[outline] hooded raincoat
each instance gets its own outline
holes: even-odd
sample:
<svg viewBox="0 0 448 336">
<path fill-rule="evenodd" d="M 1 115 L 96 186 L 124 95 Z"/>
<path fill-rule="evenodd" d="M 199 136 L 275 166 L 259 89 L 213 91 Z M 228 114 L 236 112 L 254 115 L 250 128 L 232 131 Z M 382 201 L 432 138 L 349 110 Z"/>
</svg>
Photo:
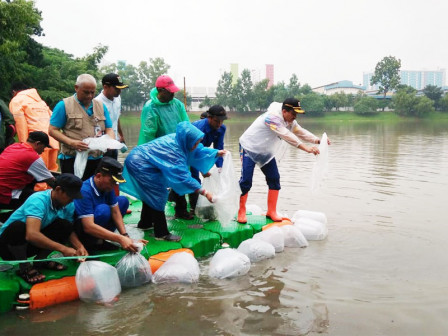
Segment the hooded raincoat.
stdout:
<svg viewBox="0 0 448 336">
<path fill-rule="evenodd" d="M 204 137 L 204 133 L 199 130 L 188 122 L 184 121 L 177 125 L 175 134 L 170 134 L 136 147 L 130 152 L 125 161 L 123 175 L 127 182 L 120 185 L 120 190 L 140 199 L 154 209 L 163 212 L 168 198 L 168 187 L 173 188 L 176 193 L 180 195 L 191 193 L 201 188 L 200 183 L 191 177 L 189 165 L 206 174 L 216 162 L 218 150 L 205 147 L 200 143 L 195 150 L 191 151 L 197 141 Z"/>
<path fill-rule="evenodd" d="M 138 144 L 143 144 L 162 136 L 176 132 L 176 125 L 180 122 L 185 121 L 189 121 L 189 119 L 184 106 L 182 102 L 175 98 L 167 103 L 161 103 L 157 97 L 158 92 L 157 88 L 153 88 L 150 93 L 150 100 L 146 102 L 143 108 L 141 116 L 141 126 Z"/>
</svg>

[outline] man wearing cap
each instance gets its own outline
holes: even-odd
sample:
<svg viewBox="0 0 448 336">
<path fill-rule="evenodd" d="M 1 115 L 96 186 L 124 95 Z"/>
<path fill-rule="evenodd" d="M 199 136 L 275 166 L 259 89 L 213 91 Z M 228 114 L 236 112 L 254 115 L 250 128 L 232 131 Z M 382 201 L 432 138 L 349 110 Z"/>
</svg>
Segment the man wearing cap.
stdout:
<svg viewBox="0 0 448 336">
<path fill-rule="evenodd" d="M 50 120 L 49 135 L 58 140 L 61 144 L 61 151 L 58 157 L 62 173 L 74 173 L 74 165 L 76 153 L 89 150 L 88 146 L 83 140 L 90 137 L 99 137 L 104 134 L 108 134 L 111 138 L 116 139 L 112 127 L 112 122 L 107 108 L 102 102 L 93 99 L 96 91 L 97 84 L 95 78 L 89 74 L 81 74 L 77 79 L 75 86 L 76 93 L 72 96 L 64 99 L 57 104 L 54 109 Z M 103 155 L 100 150 L 90 151 L 86 167 L 82 179 L 85 180 L 93 175 L 100 160 Z"/>
<path fill-rule="evenodd" d="M 162 75 L 157 78 L 155 86 L 150 93 L 150 99 L 144 105 L 141 116 L 141 126 L 138 145 L 144 144 L 164 135 L 175 133 L 177 124 L 183 121 L 189 121 L 184 104 L 179 100 L 174 97 L 175 92 L 179 91 L 179 89 L 168 75 Z M 143 203 L 139 226 L 142 227 L 150 220 L 144 219 L 149 216 L 149 207 Z M 185 208 L 184 203 L 186 198 L 180 198 L 180 196 L 173 192 L 171 196 L 175 202 Z M 187 220 L 192 218 L 187 212 Z"/>
<path fill-rule="evenodd" d="M 54 182 L 54 189 L 35 193 L 29 197 L 23 205 L 17 209 L 0 229 L 0 256 L 5 260 L 24 260 L 36 254 L 36 259 L 45 259 L 53 251 L 59 251 L 65 256 L 86 256 L 88 253 L 73 230 L 74 210 L 73 200 L 82 197 L 80 191 L 82 184 L 82 180 L 71 174 L 60 174 Z M 64 270 L 65 266 L 54 261 L 48 261 L 31 264 L 27 263 L 21 263 L 18 275 L 31 284 L 43 281 L 45 277 L 35 267 L 40 267 L 55 270 Z M 72 247 L 66 246 L 69 241 Z"/>
<path fill-rule="evenodd" d="M 128 88 L 128 85 L 124 84 L 121 79 L 119 75 L 114 73 L 110 73 L 105 75 L 102 79 L 103 91 L 94 99 L 101 101 L 107 108 L 109 112 L 112 123 L 112 128 L 117 140 L 123 143 L 125 142 L 123 131 L 122 132 L 119 116 L 120 118 L 121 112 L 121 98 L 120 94 L 122 89 Z M 118 157 L 118 150 L 114 149 L 115 150 L 108 150 L 105 154 L 105 156 L 109 156 L 115 159 L 119 158 Z"/>
<path fill-rule="evenodd" d="M 14 117 L 16 124 L 16 128 L 19 142 L 26 142 L 29 133 L 35 131 L 41 131 L 48 134 L 48 130 L 52 113 L 52 112 L 46 103 L 42 99 L 35 88 L 30 88 L 26 85 L 22 83 L 14 83 L 12 86 L 12 91 L 13 97 L 9 104 L 9 108 Z M 58 170 L 57 158 L 59 149 L 59 142 L 50 136 L 50 142 L 51 148 L 46 148 L 41 156 L 46 165 L 49 170 L 54 171 Z"/>
<path fill-rule="evenodd" d="M 16 209 L 22 205 L 25 201 L 34 191 L 34 186 L 35 182 L 45 182 L 52 185 L 54 178 L 39 155 L 43 152 L 45 148 L 50 147 L 48 134 L 40 131 L 30 132 L 26 143 L 16 143 L 9 146 L 4 150 L 0 156 L 0 209 Z"/>
<path fill-rule="evenodd" d="M 224 150 L 224 138 L 226 130 L 226 126 L 224 124 L 224 120 L 228 119 L 224 107 L 217 105 L 212 105 L 207 111 L 206 118 L 191 123 L 205 134 L 201 143 L 206 147 L 213 145 L 213 148 L 220 150 Z M 193 216 L 198 198 L 198 193 L 193 193 L 189 194 L 190 206 L 190 216 Z M 186 202 L 184 203 L 180 202 L 180 204 L 176 203 L 178 207 L 177 213 L 183 217 L 187 217 L 184 215 L 181 214 L 186 211 Z M 192 167 L 191 170 L 192 177 L 196 179 L 200 184 L 199 171 Z M 223 158 L 220 156 L 216 162 L 218 169 L 222 168 L 223 162 Z"/>
<path fill-rule="evenodd" d="M 249 191 L 252 185 L 252 180 L 255 164 L 258 164 L 266 178 L 269 189 L 268 196 L 268 209 L 266 215 L 274 221 L 280 221 L 283 219 L 277 213 L 276 209 L 280 185 L 280 177 L 277 166 L 275 155 L 282 152 L 282 140 L 289 144 L 302 150 L 315 155 L 319 154 L 319 149 L 315 146 L 309 146 L 301 142 L 301 140 L 316 144 L 320 144 L 320 139 L 309 131 L 301 127 L 295 119 L 299 113 L 304 113 L 300 105 L 300 101 L 294 98 L 288 98 L 282 103 L 273 102 L 269 107 L 268 111 L 257 118 L 239 139 L 240 145 L 240 155 L 242 162 L 240 185 L 242 193 L 240 200 L 240 205 L 238 213 L 238 222 L 243 223 L 247 223 L 246 210 L 246 203 Z"/>
<path fill-rule="evenodd" d="M 137 252 L 137 249 L 128 235 L 123 220 L 123 216 L 126 212 L 129 206 L 129 202 L 127 198 L 123 196 L 116 196 L 114 192 L 114 188 L 117 183 L 125 182 L 122 174 L 123 166 L 116 160 L 110 157 L 103 157 L 100 161 L 94 175 L 83 183 L 81 191 L 83 198 L 75 201 L 75 209 L 77 217 L 75 224 L 75 230 L 84 246 L 90 251 L 105 249 L 109 249 L 113 246 L 103 241 L 107 240 L 119 243 L 123 249 L 133 252 Z M 118 233 L 113 232 L 118 229 Z"/>
</svg>

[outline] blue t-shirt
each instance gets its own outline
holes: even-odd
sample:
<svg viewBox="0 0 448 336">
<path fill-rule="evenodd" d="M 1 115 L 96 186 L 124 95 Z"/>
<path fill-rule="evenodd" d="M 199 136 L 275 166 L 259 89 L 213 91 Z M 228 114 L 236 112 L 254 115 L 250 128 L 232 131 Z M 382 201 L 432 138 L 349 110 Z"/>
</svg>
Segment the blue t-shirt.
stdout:
<svg viewBox="0 0 448 336">
<path fill-rule="evenodd" d="M 57 103 L 54 109 L 50 119 L 50 125 L 61 129 L 65 127 L 67 120 L 65 105 L 64 101 L 62 100 Z M 112 123 L 109 112 L 104 102 L 103 104 L 105 120 L 105 128 L 112 128 Z M 75 100 L 80 104 L 83 109 L 89 116 L 93 116 L 93 101 L 87 109 L 80 103 L 75 94 Z M 60 159 L 66 159 L 71 158 L 74 156 L 63 155 L 61 152 L 58 157 Z M 89 159 L 99 159 L 97 158 L 89 157 Z"/>
<path fill-rule="evenodd" d="M 112 207 L 118 205 L 117 199 L 114 191 L 106 192 L 100 192 L 97 188 L 94 182 L 94 175 L 92 177 L 83 182 L 81 190 L 83 197 L 82 199 L 74 199 L 75 209 L 75 213 L 77 218 L 90 217 L 94 216 L 95 209 L 99 205 L 104 204 L 108 205 Z"/>
<path fill-rule="evenodd" d="M 49 225 L 58 218 L 65 219 L 71 222 L 74 220 L 74 210 L 75 208 L 73 202 L 60 209 L 54 209 L 51 199 L 51 190 L 47 190 L 40 192 L 36 192 L 29 197 L 22 206 L 17 209 L 0 229 L 0 236 L 6 228 L 14 221 L 26 222 L 26 218 L 36 218 L 41 220 L 41 230 Z"/>
<path fill-rule="evenodd" d="M 226 127 L 223 123 L 218 130 L 216 130 L 211 128 L 207 118 L 192 122 L 193 125 L 204 133 L 204 137 L 201 143 L 206 147 L 210 147 L 213 143 L 213 148 L 220 150 L 224 149 L 224 136 L 226 131 Z M 219 157 L 216 162 L 216 167 L 222 167 L 223 163 L 223 158 Z"/>
</svg>

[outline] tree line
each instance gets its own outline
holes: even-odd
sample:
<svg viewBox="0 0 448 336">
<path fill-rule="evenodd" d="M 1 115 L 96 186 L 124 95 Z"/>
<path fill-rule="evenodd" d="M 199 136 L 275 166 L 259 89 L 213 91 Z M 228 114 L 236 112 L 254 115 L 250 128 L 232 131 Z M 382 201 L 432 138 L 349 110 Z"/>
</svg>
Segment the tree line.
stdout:
<svg viewBox="0 0 448 336">
<path fill-rule="evenodd" d="M 108 46 L 99 45 L 90 53 L 82 57 L 76 57 L 56 48 L 47 47 L 35 41 L 32 36 L 43 36 L 41 24 L 42 18 L 41 13 L 30 0 L 11 0 L 6 2 L 0 0 L 0 77 L 2 81 L 0 88 L 0 98 L 6 101 L 11 100 L 11 85 L 15 82 L 21 82 L 38 90 L 41 96 L 51 108 L 62 98 L 72 95 L 74 91 L 74 84 L 78 75 L 84 73 L 92 74 L 99 82 L 106 73 L 113 72 L 118 73 L 129 88 L 122 91 L 122 105 L 125 110 L 139 110 L 148 98 L 150 90 L 154 87 L 157 77 L 168 72 L 171 66 L 159 57 L 140 62 L 137 66 L 121 61 L 103 66 L 99 66 L 108 51 Z M 355 95 L 341 92 L 330 95 L 316 94 L 308 84 L 301 85 L 296 74 L 293 74 L 287 83 L 283 81 L 269 87 L 267 79 L 254 83 L 249 70 L 244 68 L 234 85 L 231 72 L 224 72 L 217 83 L 216 98 L 206 97 L 199 107 L 207 107 L 217 103 L 231 110 L 242 113 L 252 111 L 264 112 L 272 101 L 282 101 L 286 98 L 293 97 L 300 99 L 304 109 L 310 116 L 318 116 L 330 111 L 349 110 L 362 115 L 375 114 L 378 110 L 393 109 L 398 115 L 422 117 L 436 110 L 448 111 L 448 95 L 443 93 L 441 88 L 429 84 L 421 93 L 411 87 L 400 84 L 399 72 L 402 61 L 392 56 L 387 56 L 377 63 L 371 84 L 379 84 L 378 94 L 383 94 L 383 99 L 376 99 L 368 96 L 361 92 Z M 181 89 L 175 96 L 182 101 L 186 98 L 186 106 L 191 106 L 192 97 Z M 395 92 L 391 99 L 387 98 L 387 92 Z"/>
</svg>

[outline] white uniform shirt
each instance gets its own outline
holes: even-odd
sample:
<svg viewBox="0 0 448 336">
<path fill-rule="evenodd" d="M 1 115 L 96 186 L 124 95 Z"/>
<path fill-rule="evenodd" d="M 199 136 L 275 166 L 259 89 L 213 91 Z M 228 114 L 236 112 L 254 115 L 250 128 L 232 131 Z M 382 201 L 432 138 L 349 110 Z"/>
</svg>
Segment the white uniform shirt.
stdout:
<svg viewBox="0 0 448 336">
<path fill-rule="evenodd" d="M 106 106 L 109 112 L 112 123 L 112 128 L 118 141 L 120 140 L 120 137 L 118 133 L 118 121 L 121 114 L 121 98 L 120 96 L 116 97 L 112 100 L 110 100 L 104 95 L 102 91 L 95 99 L 104 103 Z"/>
</svg>

